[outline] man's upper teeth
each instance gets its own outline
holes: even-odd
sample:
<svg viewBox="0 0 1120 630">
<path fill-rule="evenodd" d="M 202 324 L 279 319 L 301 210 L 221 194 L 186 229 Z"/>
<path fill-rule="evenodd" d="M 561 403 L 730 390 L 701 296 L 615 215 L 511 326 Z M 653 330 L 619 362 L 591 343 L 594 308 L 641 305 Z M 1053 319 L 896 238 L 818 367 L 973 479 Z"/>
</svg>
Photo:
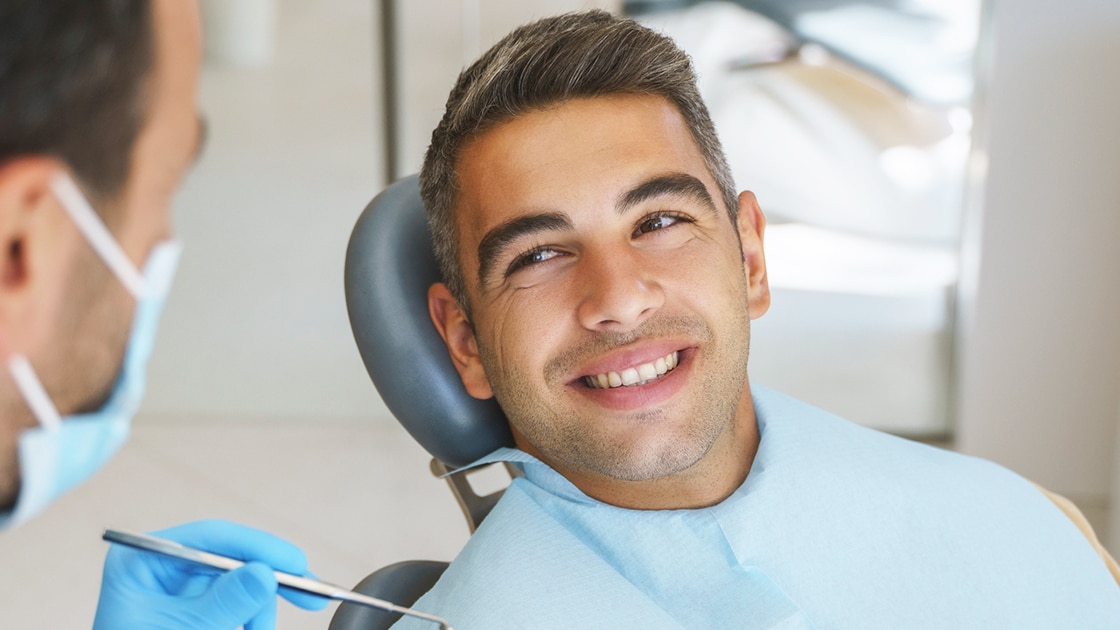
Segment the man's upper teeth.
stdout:
<svg viewBox="0 0 1120 630">
<path fill-rule="evenodd" d="M 585 377 L 585 381 L 590 387 L 602 389 L 638 385 L 654 380 L 670 371 L 676 367 L 679 353 L 675 351 L 664 357 L 660 357 L 651 363 L 646 363 L 617 372 L 612 371 L 591 376 Z"/>
</svg>

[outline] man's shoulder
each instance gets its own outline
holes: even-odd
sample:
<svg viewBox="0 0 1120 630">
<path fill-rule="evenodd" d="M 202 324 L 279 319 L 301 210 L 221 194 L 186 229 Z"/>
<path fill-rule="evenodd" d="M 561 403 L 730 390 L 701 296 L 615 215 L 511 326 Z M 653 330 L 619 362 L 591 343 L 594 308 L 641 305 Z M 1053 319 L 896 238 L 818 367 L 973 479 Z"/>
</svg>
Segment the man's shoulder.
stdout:
<svg viewBox="0 0 1120 630">
<path fill-rule="evenodd" d="M 956 467 L 966 473 L 997 470 L 1008 472 L 1005 467 L 986 460 L 868 427 L 772 389 L 752 385 L 756 415 L 764 443 L 783 452 L 793 452 L 802 456 L 811 452 L 822 465 L 851 464 L 853 456 L 864 462 L 878 462 L 885 465 L 904 465 L 911 468 L 916 464 Z"/>
<path fill-rule="evenodd" d="M 864 426 L 782 393 L 764 387 L 752 386 L 753 398 L 763 443 L 767 450 L 766 456 L 810 460 L 814 467 L 828 470 L 830 475 L 838 469 L 872 472 L 868 467 L 884 467 L 903 466 L 912 471 L 922 473 L 924 467 L 933 467 L 941 475 L 949 469 L 965 474 L 1007 470 L 991 462 L 909 439 Z M 799 461 L 798 466 L 804 466 L 807 461 Z"/>
<path fill-rule="evenodd" d="M 947 515 L 959 509 L 977 509 L 980 513 L 991 512 L 989 508 L 997 498 L 1000 503 L 1027 506 L 1058 517 L 1060 513 L 1033 484 L 1015 472 L 994 462 L 868 428 L 773 390 L 758 387 L 754 397 L 762 438 L 755 467 L 769 473 L 761 479 L 748 479 L 749 491 L 774 494 L 776 504 L 784 503 L 791 496 L 831 496 L 838 492 L 854 505 L 870 510 L 879 509 L 895 515 L 916 510 L 944 510 Z"/>
</svg>

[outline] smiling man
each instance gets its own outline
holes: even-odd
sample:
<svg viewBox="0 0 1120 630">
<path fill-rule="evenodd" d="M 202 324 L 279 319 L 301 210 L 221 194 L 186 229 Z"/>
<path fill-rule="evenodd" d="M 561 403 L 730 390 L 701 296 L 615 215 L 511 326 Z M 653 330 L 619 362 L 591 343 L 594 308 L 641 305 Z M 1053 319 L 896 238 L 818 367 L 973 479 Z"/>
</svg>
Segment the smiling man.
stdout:
<svg viewBox="0 0 1120 630">
<path fill-rule="evenodd" d="M 549 464 L 597 499 L 638 508 L 700 507 L 720 501 L 745 479 L 758 440 L 749 390 L 745 385 L 750 314 L 762 314 L 768 303 L 761 246 L 762 216 L 749 193 L 738 199 L 739 229 L 719 198 L 719 190 L 682 118 L 670 102 L 658 96 L 617 95 L 575 100 L 519 116 L 466 144 L 460 157 L 458 211 L 464 220 L 458 227 L 461 252 L 473 328 L 449 290 L 437 285 L 431 292 L 436 320 L 449 340 L 469 391 L 477 397 L 497 396 L 512 423 L 519 447 Z"/>
<path fill-rule="evenodd" d="M 752 193 L 737 194 L 687 57 L 667 39 L 630 21 L 594 11 L 543 20 L 513 31 L 459 77 L 425 160 L 420 183 L 444 280 L 429 290 L 429 312 L 470 395 L 496 398 L 509 421 L 518 449 L 502 449 L 481 461 L 513 460 L 525 469 L 437 585 L 417 606 L 463 627 L 811 628 L 1107 627 L 1120 618 L 1120 593 L 1105 555 L 1061 508 L 1030 483 L 999 466 L 873 432 L 747 382 L 750 322 L 770 305 L 763 249 L 765 221 Z"/>
</svg>

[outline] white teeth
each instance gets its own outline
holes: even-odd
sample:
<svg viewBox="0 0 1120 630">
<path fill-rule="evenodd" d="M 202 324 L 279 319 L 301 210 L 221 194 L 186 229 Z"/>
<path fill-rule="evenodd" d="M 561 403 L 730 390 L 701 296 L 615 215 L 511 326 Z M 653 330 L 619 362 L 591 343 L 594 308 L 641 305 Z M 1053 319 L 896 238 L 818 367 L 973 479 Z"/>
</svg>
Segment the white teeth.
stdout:
<svg viewBox="0 0 1120 630">
<path fill-rule="evenodd" d="M 639 374 L 637 370 L 633 368 L 627 368 L 621 372 L 622 385 L 627 386 L 635 384 L 640 381 Z"/>
<path fill-rule="evenodd" d="M 653 381 L 674 369 L 678 363 L 678 352 L 674 352 L 664 357 L 660 357 L 653 362 L 625 369 L 620 372 L 609 372 L 585 377 L 584 381 L 587 386 L 600 389 L 615 388 L 625 386 L 641 385 Z"/>
</svg>

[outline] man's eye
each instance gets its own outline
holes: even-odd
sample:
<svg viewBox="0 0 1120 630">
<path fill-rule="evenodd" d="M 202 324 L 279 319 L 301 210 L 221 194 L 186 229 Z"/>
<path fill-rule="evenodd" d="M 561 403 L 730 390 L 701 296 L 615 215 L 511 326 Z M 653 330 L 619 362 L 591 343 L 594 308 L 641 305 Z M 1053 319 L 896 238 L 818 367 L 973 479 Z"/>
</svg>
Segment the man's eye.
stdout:
<svg viewBox="0 0 1120 630">
<path fill-rule="evenodd" d="M 540 247 L 529 251 L 519 256 L 512 262 L 507 270 L 506 275 L 508 276 L 522 269 L 545 262 L 561 254 L 557 250 L 547 247 Z"/>
<path fill-rule="evenodd" d="M 669 227 L 679 222 L 687 222 L 688 219 L 679 215 L 668 213 L 658 213 L 660 214 L 651 215 L 641 220 L 636 226 L 632 237 L 637 237 L 644 234 L 664 229 Z"/>
</svg>

